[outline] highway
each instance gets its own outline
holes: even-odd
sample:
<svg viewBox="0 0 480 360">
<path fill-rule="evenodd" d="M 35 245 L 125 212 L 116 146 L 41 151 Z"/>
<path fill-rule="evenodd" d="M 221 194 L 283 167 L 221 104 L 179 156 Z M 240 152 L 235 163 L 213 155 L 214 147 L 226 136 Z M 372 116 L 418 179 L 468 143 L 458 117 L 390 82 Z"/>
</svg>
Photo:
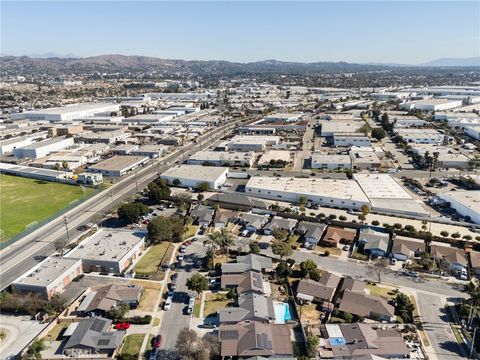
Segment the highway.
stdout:
<svg viewBox="0 0 480 360">
<path fill-rule="evenodd" d="M 82 203 L 73 209 L 64 214 L 67 218 L 70 238 L 75 238 L 79 233 L 77 228 L 90 222 L 95 215 L 106 215 L 116 204 L 120 204 L 129 196 L 144 188 L 161 173 L 165 171 L 179 160 L 184 160 L 193 153 L 208 147 L 213 143 L 233 130 L 240 120 L 235 120 L 199 137 L 199 142 L 186 145 L 168 156 L 151 162 L 136 172 L 124 178 L 119 182 Z M 51 255 L 55 252 L 54 243 L 58 238 L 68 237 L 63 215 L 55 219 L 17 241 L 0 252 L 0 289 L 6 288 L 18 277 L 36 265 L 38 257 L 43 257 Z M 247 119 L 243 122 L 253 121 L 257 119 Z"/>
</svg>

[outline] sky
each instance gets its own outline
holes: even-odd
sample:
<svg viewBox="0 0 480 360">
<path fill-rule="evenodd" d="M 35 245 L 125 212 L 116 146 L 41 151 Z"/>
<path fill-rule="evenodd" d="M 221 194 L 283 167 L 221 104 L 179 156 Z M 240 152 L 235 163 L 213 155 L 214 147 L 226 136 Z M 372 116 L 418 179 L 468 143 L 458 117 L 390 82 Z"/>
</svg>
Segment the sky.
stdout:
<svg viewBox="0 0 480 360">
<path fill-rule="evenodd" d="M 40 55 L 50 53 L 62 55 L 72 54 L 83 57 L 107 54 L 139 55 L 152 56 L 168 59 L 203 60 L 223 60 L 246 62 L 270 59 L 305 62 L 328 61 L 341 61 L 361 63 L 388 63 L 417 64 L 444 57 L 466 58 L 480 56 L 480 1 L 358 1 L 268 1 L 167 2 L 163 1 L 19 1 L 0 0 L 1 23 L 0 52 L 4 55 Z"/>
</svg>

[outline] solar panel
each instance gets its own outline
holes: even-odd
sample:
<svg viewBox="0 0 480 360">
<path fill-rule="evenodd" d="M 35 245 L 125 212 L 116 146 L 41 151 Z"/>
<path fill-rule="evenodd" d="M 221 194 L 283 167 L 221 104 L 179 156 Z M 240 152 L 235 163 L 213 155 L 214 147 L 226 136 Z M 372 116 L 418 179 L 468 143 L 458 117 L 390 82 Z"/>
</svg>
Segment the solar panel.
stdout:
<svg viewBox="0 0 480 360">
<path fill-rule="evenodd" d="M 259 347 L 266 349 L 272 349 L 272 343 L 268 338 L 267 334 L 266 333 L 256 334 L 257 339 L 257 343 Z"/>
<path fill-rule="evenodd" d="M 236 330 L 226 330 L 221 332 L 221 336 L 222 340 L 233 340 L 238 338 L 238 331 Z"/>
<path fill-rule="evenodd" d="M 90 325 L 90 330 L 97 332 L 101 332 L 103 330 L 105 323 L 105 321 L 100 319 L 96 318 L 93 322 L 91 326 Z"/>
<path fill-rule="evenodd" d="M 99 339 L 98 342 L 98 346 L 104 346 L 109 344 L 110 343 L 110 339 Z"/>
</svg>

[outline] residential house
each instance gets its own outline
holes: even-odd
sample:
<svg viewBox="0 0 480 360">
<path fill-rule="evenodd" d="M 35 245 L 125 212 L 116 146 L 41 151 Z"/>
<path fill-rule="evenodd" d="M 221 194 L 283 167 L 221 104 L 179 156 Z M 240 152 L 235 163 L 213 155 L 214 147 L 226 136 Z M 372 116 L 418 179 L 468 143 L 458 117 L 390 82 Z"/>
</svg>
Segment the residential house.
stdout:
<svg viewBox="0 0 480 360">
<path fill-rule="evenodd" d="M 228 263 L 222 264 L 222 274 L 241 274 L 247 271 L 254 270 L 252 271 L 262 272 L 262 270 L 270 270 L 273 266 L 272 259 L 270 258 L 254 254 L 248 254 L 244 256 L 237 256 L 236 263 Z"/>
<path fill-rule="evenodd" d="M 391 254 L 395 259 L 403 261 L 413 258 L 426 251 L 426 246 L 424 241 L 422 240 L 401 236 L 395 236 L 393 243 Z"/>
<path fill-rule="evenodd" d="M 321 245 L 325 246 L 334 247 L 338 247 L 338 244 L 353 244 L 356 236 L 356 229 L 351 229 L 332 226 L 329 226 L 326 231 L 321 241 Z"/>
<path fill-rule="evenodd" d="M 457 248 L 444 244 L 436 243 L 432 243 L 430 246 L 430 254 L 436 261 L 440 265 L 443 263 L 448 265 L 449 271 L 456 273 L 466 272 L 468 265 L 465 250 Z"/>
<path fill-rule="evenodd" d="M 251 213 L 242 213 L 239 218 L 240 222 L 244 225 L 245 229 L 251 232 L 256 232 L 262 229 L 265 224 L 266 224 L 268 220 L 268 216 L 255 214 Z"/>
<path fill-rule="evenodd" d="M 193 219 L 193 223 L 200 226 L 205 226 L 205 227 L 209 226 L 213 219 L 214 214 L 215 210 L 211 207 L 199 204 L 200 205 L 197 205 L 191 210 L 190 215 Z"/>
<path fill-rule="evenodd" d="M 310 279 L 302 279 L 299 283 L 297 289 L 297 299 L 302 302 L 317 302 L 315 303 L 331 302 L 333 297 L 340 282 L 340 278 L 339 276 L 326 272 L 322 274 L 322 276 L 318 282 Z"/>
<path fill-rule="evenodd" d="M 277 355 L 282 357 L 293 356 L 293 348 L 290 336 L 290 330 L 287 325 L 275 324 L 266 324 L 258 322 L 253 322 L 249 323 L 241 323 L 233 325 L 220 325 L 218 333 L 218 337 L 221 344 L 220 356 L 225 357 L 233 357 L 246 358 L 254 356 L 263 356 L 268 357 Z"/>
<path fill-rule="evenodd" d="M 391 358 L 398 359 L 407 358 L 410 352 L 400 331 L 394 328 L 382 328 L 375 324 L 359 323 L 350 323 L 346 324 L 327 324 L 319 326 L 322 338 L 320 351 L 320 358 L 337 359 L 377 359 L 378 355 L 380 359 Z"/>
<path fill-rule="evenodd" d="M 365 293 L 365 288 L 366 282 L 357 280 L 350 277 L 345 277 L 340 288 L 340 294 L 342 294 L 342 296 L 345 291 L 348 291 L 360 293 Z"/>
<path fill-rule="evenodd" d="M 68 339 L 63 348 L 64 350 L 63 354 L 73 358 L 89 357 L 93 354 L 97 357 L 114 357 L 124 338 L 126 331 L 122 330 L 118 331 L 111 331 L 112 320 L 107 319 L 100 317 L 92 317 L 83 320 L 77 324 L 71 335 Z"/>
<path fill-rule="evenodd" d="M 275 216 L 264 226 L 263 231 L 265 235 L 272 235 L 274 229 L 282 229 L 286 230 L 290 234 L 292 233 L 294 228 L 296 225 L 297 221 L 294 219 L 289 219 L 276 216 Z"/>
<path fill-rule="evenodd" d="M 384 298 L 378 296 L 368 295 L 364 293 L 345 290 L 339 304 L 339 310 L 345 312 L 361 317 L 368 318 L 375 320 L 387 321 L 391 322 L 395 320 L 394 307 L 387 302 Z"/>
<path fill-rule="evenodd" d="M 235 324 L 242 321 L 256 321 L 268 323 L 275 320 L 275 313 L 272 299 L 261 294 L 253 293 L 247 293 L 245 294 L 240 294 L 238 301 L 238 307 L 229 307 L 218 310 L 218 315 L 220 324 Z"/>
<path fill-rule="evenodd" d="M 233 223 L 237 219 L 239 214 L 235 211 L 231 211 L 222 209 L 218 209 L 215 213 L 215 216 L 213 221 L 215 229 L 220 229 L 226 227 L 229 223 Z"/>
<path fill-rule="evenodd" d="M 261 294 L 265 294 L 269 292 L 270 288 L 268 282 L 265 284 L 262 277 L 261 273 L 253 271 L 247 271 L 240 274 L 222 274 L 221 279 L 221 288 L 236 288 L 237 294 L 240 294 L 248 292 L 255 292 Z"/>
<path fill-rule="evenodd" d="M 480 276 L 480 252 L 471 250 L 469 254 L 470 254 L 470 259 L 471 267 L 474 273 L 478 276 Z"/>
<path fill-rule="evenodd" d="M 93 315 L 102 316 L 111 309 L 123 304 L 127 304 L 131 309 L 135 309 L 138 305 L 140 301 L 143 289 L 142 286 L 132 285 L 118 285 L 110 284 L 89 292 L 82 301 L 77 309 L 77 313 L 81 315 Z"/>
<path fill-rule="evenodd" d="M 311 249 L 315 247 L 320 241 L 327 226 L 327 225 L 323 224 L 304 221 L 301 221 L 297 227 L 296 232 L 302 235 L 305 247 Z"/>
<path fill-rule="evenodd" d="M 240 211 L 250 211 L 254 209 L 268 209 L 269 205 L 264 201 L 255 198 L 249 197 L 239 193 L 216 193 L 207 199 L 207 202 L 212 206 L 216 204 L 221 208 Z"/>
<path fill-rule="evenodd" d="M 371 228 L 362 228 L 359 235 L 358 242 L 361 245 L 363 245 L 363 249 L 365 253 L 375 256 L 385 257 L 387 254 L 389 243 L 389 234 L 380 232 L 375 230 Z"/>
</svg>

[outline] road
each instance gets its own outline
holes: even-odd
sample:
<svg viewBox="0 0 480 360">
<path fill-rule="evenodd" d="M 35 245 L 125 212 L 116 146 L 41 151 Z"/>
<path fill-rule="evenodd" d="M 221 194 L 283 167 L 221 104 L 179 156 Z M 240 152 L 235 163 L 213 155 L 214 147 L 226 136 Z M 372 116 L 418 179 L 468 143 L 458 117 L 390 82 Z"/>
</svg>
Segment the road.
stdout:
<svg viewBox="0 0 480 360">
<path fill-rule="evenodd" d="M 152 162 L 139 170 L 134 174 L 129 175 L 108 189 L 89 199 L 65 214 L 68 220 L 69 234 L 72 239 L 78 234 L 76 228 L 89 222 L 95 214 L 105 214 L 117 204 L 121 203 L 129 196 L 135 194 L 137 190 L 145 187 L 161 173 L 165 171 L 179 160 L 184 159 L 193 153 L 207 147 L 234 129 L 240 120 L 236 120 L 202 136 L 198 144 L 192 143 L 181 148 L 167 157 Z M 19 276 L 35 266 L 36 262 L 35 258 L 52 255 L 55 251 L 53 244 L 57 238 L 68 237 L 63 216 L 50 222 L 24 237 L 0 252 L 0 289 L 4 289 Z M 163 161 L 168 162 L 164 165 L 160 165 Z M 251 118 L 245 121 L 253 121 Z"/>
<path fill-rule="evenodd" d="M 442 297 L 436 294 L 418 293 L 417 296 L 417 300 L 420 314 L 431 346 L 432 358 L 436 358 L 440 360 L 456 360 L 465 359 L 466 357 L 456 340 L 448 321 L 448 315 L 446 314 Z"/>
<path fill-rule="evenodd" d="M 192 315 L 186 315 L 185 311 L 188 305 L 189 296 L 193 293 L 187 289 L 186 284 L 187 279 L 195 272 L 199 270 L 200 266 L 194 264 L 202 261 L 206 254 L 205 249 L 200 239 L 188 247 L 185 255 L 184 266 L 178 269 L 177 274 L 178 274 L 175 293 L 172 305 L 169 311 L 164 312 L 160 328 L 160 333 L 163 338 L 161 349 L 174 350 L 178 334 L 183 328 L 190 328 L 190 324 Z"/>
</svg>

